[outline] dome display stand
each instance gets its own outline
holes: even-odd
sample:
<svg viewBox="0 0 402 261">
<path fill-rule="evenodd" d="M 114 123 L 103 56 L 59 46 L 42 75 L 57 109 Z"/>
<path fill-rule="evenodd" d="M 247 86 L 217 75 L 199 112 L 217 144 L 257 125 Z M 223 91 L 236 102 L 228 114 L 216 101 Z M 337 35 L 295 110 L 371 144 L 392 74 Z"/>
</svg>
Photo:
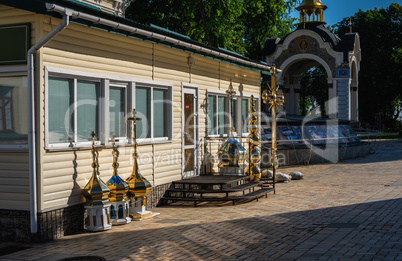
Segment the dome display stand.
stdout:
<svg viewBox="0 0 402 261">
<path fill-rule="evenodd" d="M 100 179 L 99 174 L 99 169 L 98 158 L 99 154 L 98 150 L 94 146 L 95 137 L 95 133 L 92 131 L 91 135 L 92 139 L 92 147 L 91 151 L 92 155 L 92 162 L 91 166 L 93 169 L 91 178 L 83 190 L 83 195 L 86 200 L 85 205 L 86 215 L 85 226 L 86 230 L 91 231 L 103 231 L 111 229 L 112 225 L 110 221 L 110 208 L 111 204 L 108 198 L 110 191 L 107 185 Z"/>
</svg>

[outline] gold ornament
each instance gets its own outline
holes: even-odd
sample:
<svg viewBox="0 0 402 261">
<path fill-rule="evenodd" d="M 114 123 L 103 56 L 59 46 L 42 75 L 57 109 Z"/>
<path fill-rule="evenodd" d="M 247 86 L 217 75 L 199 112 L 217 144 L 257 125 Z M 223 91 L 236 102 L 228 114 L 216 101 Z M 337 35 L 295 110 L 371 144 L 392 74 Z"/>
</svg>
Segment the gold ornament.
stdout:
<svg viewBox="0 0 402 261">
<path fill-rule="evenodd" d="M 246 174 L 250 175 L 251 181 L 258 182 L 261 178 L 261 171 L 258 165 L 261 158 L 261 154 L 258 148 L 260 142 L 260 138 L 258 134 L 257 116 L 255 115 L 256 111 L 256 101 L 252 95 L 250 99 L 250 108 L 249 112 L 250 112 L 249 120 L 250 124 L 248 129 L 250 133 L 249 138 L 249 156 L 248 154 L 249 161 L 249 165 L 246 169 Z"/>
<path fill-rule="evenodd" d="M 272 145 L 271 162 L 273 169 L 273 174 L 275 179 L 275 173 L 278 166 L 277 155 L 277 136 L 276 117 L 279 106 L 283 106 L 285 102 L 284 94 L 278 94 L 279 87 L 276 83 L 276 74 L 279 72 L 275 65 L 270 69 L 271 77 L 271 86 L 269 86 L 269 91 L 265 90 L 263 91 L 262 98 L 264 103 L 270 102 L 270 104 L 272 119 Z"/>
<path fill-rule="evenodd" d="M 92 162 L 91 166 L 93 169 L 91 178 L 84 188 L 82 192 L 86 200 L 86 205 L 89 206 L 104 205 L 110 203 L 108 198 L 110 191 L 106 184 L 103 182 L 99 176 L 98 165 L 98 158 L 99 154 L 98 150 L 97 150 L 94 145 L 95 138 L 95 134 L 92 130 L 91 134 L 92 140 L 92 147 L 91 151 L 92 155 Z"/>
</svg>

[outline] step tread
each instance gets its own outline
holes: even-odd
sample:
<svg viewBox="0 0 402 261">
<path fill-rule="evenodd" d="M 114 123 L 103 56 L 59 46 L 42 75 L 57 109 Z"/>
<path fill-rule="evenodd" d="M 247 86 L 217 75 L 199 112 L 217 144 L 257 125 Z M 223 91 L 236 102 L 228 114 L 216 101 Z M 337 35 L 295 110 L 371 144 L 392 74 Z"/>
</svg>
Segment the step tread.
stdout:
<svg viewBox="0 0 402 261">
<path fill-rule="evenodd" d="M 183 197 L 163 197 L 164 200 L 186 201 L 227 201 L 240 200 L 244 200 L 255 199 L 265 195 L 270 192 L 273 191 L 273 188 L 263 188 L 252 192 L 245 195 L 239 196 L 218 197 Z"/>
<path fill-rule="evenodd" d="M 221 185 L 230 184 L 236 182 L 249 180 L 251 176 L 242 176 L 216 175 L 213 175 L 209 176 L 197 176 L 181 180 L 173 181 L 172 184 L 200 184 L 217 185 Z"/>
<path fill-rule="evenodd" d="M 259 186 L 261 184 L 258 182 L 247 182 L 249 183 L 242 184 L 232 188 L 214 189 L 194 189 L 172 188 L 168 189 L 168 192 L 179 192 L 198 193 L 217 193 L 236 192 L 242 191 Z"/>
</svg>

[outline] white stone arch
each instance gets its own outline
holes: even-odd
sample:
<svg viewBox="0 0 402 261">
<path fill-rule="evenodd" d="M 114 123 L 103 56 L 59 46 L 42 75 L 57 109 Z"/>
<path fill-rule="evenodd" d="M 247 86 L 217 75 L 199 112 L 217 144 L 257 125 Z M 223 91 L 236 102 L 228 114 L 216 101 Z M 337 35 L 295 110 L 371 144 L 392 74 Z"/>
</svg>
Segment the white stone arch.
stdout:
<svg viewBox="0 0 402 261">
<path fill-rule="evenodd" d="M 333 72 L 330 67 L 323 59 L 316 55 L 308 53 L 300 53 L 302 54 L 297 54 L 290 57 L 283 62 L 279 68 L 281 71 L 278 76 L 278 83 L 282 88 L 285 93 L 286 105 L 285 105 L 287 113 L 296 115 L 300 114 L 300 81 L 304 72 L 305 72 L 314 65 L 306 65 L 306 67 L 301 69 L 301 72 L 299 76 L 289 76 L 289 69 L 301 62 L 305 61 L 322 66 L 326 70 L 327 76 L 328 88 L 333 86 Z M 330 88 L 328 91 L 328 101 L 331 101 L 336 93 Z M 328 108 L 333 105 L 328 104 L 327 112 L 332 111 Z M 286 76 L 287 80 L 284 80 Z"/>
<path fill-rule="evenodd" d="M 279 68 L 281 71 L 278 76 L 278 84 L 283 84 L 284 76 L 286 72 L 294 63 L 299 62 L 303 60 L 311 60 L 315 61 L 321 65 L 326 70 L 328 78 L 328 83 L 332 83 L 333 76 L 331 68 L 329 66 L 323 59 L 316 55 L 308 53 L 303 53 L 301 54 L 297 54 L 290 57 L 283 62 Z"/>
<path fill-rule="evenodd" d="M 301 75 L 306 71 L 304 69 L 319 65 L 323 67 L 327 73 L 328 91 L 328 102 L 326 105 L 326 111 L 329 118 L 339 118 L 358 123 L 358 73 L 360 69 L 361 54 L 359 34 L 355 33 L 347 33 L 342 40 L 327 32 L 329 39 L 325 38 L 315 31 L 311 29 L 298 29 L 288 35 L 283 40 L 277 39 L 271 39 L 267 44 L 267 55 L 265 56 L 267 64 L 271 65 L 276 64 L 282 71 L 278 76 L 278 84 L 282 86 L 286 98 L 285 107 L 286 113 L 293 114 L 300 114 L 300 83 Z M 296 45 L 300 43 L 299 36 L 314 42 L 313 53 L 311 49 L 306 52 Z M 271 51 L 275 44 L 275 51 Z"/>
<path fill-rule="evenodd" d="M 313 31 L 305 29 L 301 30 L 298 30 L 293 32 L 285 38 L 285 39 L 282 44 L 278 44 L 276 51 L 271 55 L 268 58 L 268 63 L 272 64 L 273 61 L 279 57 L 284 50 L 288 50 L 289 48 L 290 43 L 295 39 L 299 37 L 305 36 L 309 36 L 315 39 L 319 45 L 320 48 L 325 49 L 328 53 L 330 55 L 335 58 L 335 60 L 336 66 L 340 66 L 342 64 L 343 60 L 343 53 L 341 52 L 336 52 L 332 47 L 330 43 L 324 41 L 322 37 L 320 35 Z M 358 47 L 359 49 L 357 50 L 360 50 L 360 43 Z"/>
</svg>

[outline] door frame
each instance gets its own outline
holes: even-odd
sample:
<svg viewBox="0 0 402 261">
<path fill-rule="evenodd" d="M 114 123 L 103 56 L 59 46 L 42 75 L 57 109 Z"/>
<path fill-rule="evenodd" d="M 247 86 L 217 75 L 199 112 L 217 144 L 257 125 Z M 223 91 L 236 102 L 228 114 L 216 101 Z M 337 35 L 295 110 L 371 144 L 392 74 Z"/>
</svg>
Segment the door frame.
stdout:
<svg viewBox="0 0 402 261">
<path fill-rule="evenodd" d="M 186 90 L 190 90 L 195 93 L 194 100 L 196 117 L 195 121 L 195 128 L 194 161 L 194 174 L 189 176 L 198 176 L 200 172 L 199 167 L 199 127 L 199 89 L 198 85 L 194 84 L 186 83 L 182 83 L 181 94 L 181 122 L 182 122 L 181 127 L 181 132 L 183 135 L 185 125 L 184 122 L 184 95 Z M 188 176 L 184 176 L 185 162 L 185 150 L 184 139 L 182 135 L 181 141 L 182 145 L 182 175 L 182 179 Z"/>
</svg>

